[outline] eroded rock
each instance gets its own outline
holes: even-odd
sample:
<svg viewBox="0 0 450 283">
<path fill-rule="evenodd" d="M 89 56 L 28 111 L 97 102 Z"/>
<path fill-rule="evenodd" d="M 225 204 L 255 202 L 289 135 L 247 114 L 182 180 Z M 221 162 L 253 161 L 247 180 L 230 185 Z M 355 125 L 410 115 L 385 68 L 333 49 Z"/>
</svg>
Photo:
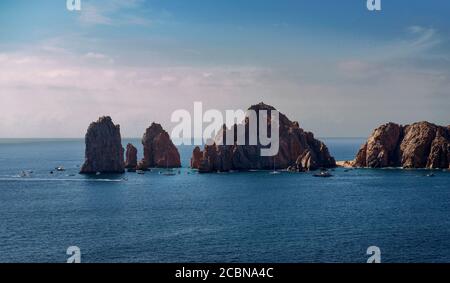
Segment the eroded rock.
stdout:
<svg viewBox="0 0 450 283">
<path fill-rule="evenodd" d="M 126 152 L 125 157 L 126 155 L 125 168 L 129 169 L 128 170 L 128 171 L 132 171 L 136 170 L 137 164 L 137 149 L 133 145 L 129 143 L 126 148 Z"/>
<path fill-rule="evenodd" d="M 246 119 L 244 125 L 236 125 L 230 129 L 224 128 L 217 136 L 215 140 L 221 139 L 225 141 L 227 135 L 236 133 L 238 127 L 245 127 L 245 145 L 239 145 L 235 143 L 231 145 L 217 145 L 217 143 L 205 146 L 203 152 L 199 148 L 195 148 L 191 161 L 192 168 L 199 169 L 200 172 L 211 172 L 237 170 L 259 170 L 288 169 L 294 171 L 301 171 L 314 170 L 320 168 L 328 168 L 336 166 L 334 158 L 330 155 L 326 145 L 322 142 L 314 138 L 313 134 L 300 128 L 298 123 L 290 121 L 284 114 L 279 113 L 279 153 L 272 157 L 266 156 L 261 156 L 262 145 L 258 143 L 257 145 L 249 145 L 249 119 Z M 259 117 L 259 111 L 264 110 L 269 111 L 267 124 L 268 132 L 270 132 L 271 123 L 270 118 L 270 111 L 276 110 L 272 106 L 262 103 L 251 106 L 248 110 L 255 110 Z"/>
<path fill-rule="evenodd" d="M 149 128 L 147 128 L 142 140 L 142 142 L 144 149 L 143 153 L 144 155 L 143 159 L 138 163 L 137 169 L 142 170 L 147 170 L 152 167 L 171 168 L 176 168 L 181 167 L 180 156 L 178 150 L 170 138 L 169 134 L 163 129 L 161 125 L 153 122 Z"/>
<path fill-rule="evenodd" d="M 407 126 L 403 126 L 392 123 L 385 124 L 377 128 L 358 152 L 353 165 L 356 167 L 368 167 L 372 168 L 389 167 L 418 168 L 426 168 L 435 169 L 440 168 L 445 169 L 449 168 L 450 154 L 450 131 L 449 127 L 443 127 L 427 122 L 419 122 Z"/>
<path fill-rule="evenodd" d="M 81 168 L 80 173 L 82 174 L 109 173 L 123 173 L 125 168 L 124 159 L 124 150 L 121 144 L 120 126 L 113 123 L 111 117 L 107 116 L 98 119 L 98 121 L 90 124 L 85 137 L 86 150 L 85 148 L 85 161 Z"/>
</svg>

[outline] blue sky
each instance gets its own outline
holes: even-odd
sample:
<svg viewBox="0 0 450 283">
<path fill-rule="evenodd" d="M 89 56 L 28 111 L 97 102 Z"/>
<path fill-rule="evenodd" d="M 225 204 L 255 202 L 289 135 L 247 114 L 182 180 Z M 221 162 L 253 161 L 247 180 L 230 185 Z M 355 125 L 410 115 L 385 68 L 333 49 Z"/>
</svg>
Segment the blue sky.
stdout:
<svg viewBox="0 0 450 283">
<path fill-rule="evenodd" d="M 405 124 L 420 120 L 449 125 L 450 93 L 450 2 L 444 0 L 424 1 L 382 0 L 382 12 L 368 12 L 365 0 L 330 1 L 218 0 L 161 0 L 157 1 L 127 0 L 120 1 L 82 0 L 82 11 L 67 12 L 65 0 L 5 0 L 0 2 L 0 95 L 3 102 L 0 106 L 0 137 L 80 137 L 91 120 L 106 114 L 122 125 L 122 135 L 127 136 L 140 136 L 147 125 L 156 120 L 169 129 L 174 126 L 170 121 L 172 111 L 182 108 L 192 111 L 193 101 L 203 101 L 205 108 L 230 109 L 245 108 L 262 100 L 274 106 L 319 136 L 365 136 L 380 123 L 391 121 Z"/>
</svg>

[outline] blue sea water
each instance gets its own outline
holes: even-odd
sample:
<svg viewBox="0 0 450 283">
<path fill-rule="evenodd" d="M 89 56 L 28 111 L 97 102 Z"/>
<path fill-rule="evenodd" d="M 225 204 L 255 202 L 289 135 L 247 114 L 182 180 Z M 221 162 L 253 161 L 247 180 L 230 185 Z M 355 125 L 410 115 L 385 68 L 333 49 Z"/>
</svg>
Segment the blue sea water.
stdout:
<svg viewBox="0 0 450 283">
<path fill-rule="evenodd" d="M 77 174 L 84 155 L 84 140 L 0 140 L 0 262 L 66 262 L 66 248 L 75 245 L 81 249 L 82 262 L 366 262 L 366 248 L 374 245 L 380 248 L 382 262 L 450 262 L 450 172 L 434 171 L 435 177 L 426 177 L 427 171 L 386 169 L 378 170 L 361 169 L 353 170 L 335 169 L 333 178 L 314 178 L 311 173 L 284 173 L 277 175 L 261 172 L 214 174 L 197 174 L 187 169 L 192 147 L 180 147 L 183 166 L 179 175 L 167 176 L 154 172 L 145 174 L 105 175 L 90 177 Z M 337 160 L 352 159 L 364 139 L 323 139 Z M 19 178 L 22 170 L 33 170 L 29 177 Z M 57 166 L 64 166 L 67 171 L 48 173 Z M 139 146 L 139 140 L 124 140 L 123 145 L 130 141 Z"/>
</svg>

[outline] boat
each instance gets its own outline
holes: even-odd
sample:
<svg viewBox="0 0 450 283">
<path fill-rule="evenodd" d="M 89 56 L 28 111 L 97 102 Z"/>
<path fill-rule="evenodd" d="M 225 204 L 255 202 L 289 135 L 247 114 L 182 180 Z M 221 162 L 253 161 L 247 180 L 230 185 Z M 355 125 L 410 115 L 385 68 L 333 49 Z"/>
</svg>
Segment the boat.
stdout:
<svg viewBox="0 0 450 283">
<path fill-rule="evenodd" d="M 141 170 L 136 170 L 136 173 L 141 175 L 145 174 L 145 171 Z"/>
<path fill-rule="evenodd" d="M 426 177 L 433 177 L 436 175 L 433 173 L 428 173 L 430 174 L 426 174 Z"/>
<path fill-rule="evenodd" d="M 20 171 L 22 172 L 18 175 L 22 178 L 25 178 L 30 177 L 30 173 L 26 171 Z"/>
<path fill-rule="evenodd" d="M 317 177 L 322 177 L 325 178 L 334 176 L 327 171 L 322 171 L 319 173 L 317 173 L 312 176 Z"/>
<path fill-rule="evenodd" d="M 55 168 L 55 170 L 60 172 L 65 171 L 65 168 L 63 166 L 59 166 Z"/>
</svg>

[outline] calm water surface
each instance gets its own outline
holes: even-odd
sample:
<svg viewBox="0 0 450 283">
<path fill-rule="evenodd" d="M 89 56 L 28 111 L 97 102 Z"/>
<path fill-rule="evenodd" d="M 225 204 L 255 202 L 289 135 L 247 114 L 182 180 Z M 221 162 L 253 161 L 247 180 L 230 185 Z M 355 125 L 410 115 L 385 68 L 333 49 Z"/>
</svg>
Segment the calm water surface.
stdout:
<svg viewBox="0 0 450 283">
<path fill-rule="evenodd" d="M 427 170 L 352 170 L 336 169 L 332 178 L 315 178 L 309 173 L 272 175 L 267 172 L 212 174 L 202 175 L 191 172 L 187 167 L 193 147 L 180 147 L 184 167 L 177 176 L 164 176 L 155 172 L 139 175 L 134 173 L 88 177 L 77 174 L 84 155 L 83 140 L 0 140 L 0 262 L 66 262 L 66 247 L 73 245 L 80 247 L 83 262 L 366 262 L 366 248 L 374 244 L 381 248 L 383 262 L 450 262 L 450 172 L 434 171 L 435 177 L 426 177 Z M 337 160 L 353 159 L 363 139 L 324 139 Z M 30 177 L 20 179 L 19 174 L 23 170 L 32 170 Z M 48 173 L 60 164 L 66 168 L 65 172 Z M 123 145 L 130 141 L 139 146 L 139 140 L 124 140 Z"/>
</svg>

